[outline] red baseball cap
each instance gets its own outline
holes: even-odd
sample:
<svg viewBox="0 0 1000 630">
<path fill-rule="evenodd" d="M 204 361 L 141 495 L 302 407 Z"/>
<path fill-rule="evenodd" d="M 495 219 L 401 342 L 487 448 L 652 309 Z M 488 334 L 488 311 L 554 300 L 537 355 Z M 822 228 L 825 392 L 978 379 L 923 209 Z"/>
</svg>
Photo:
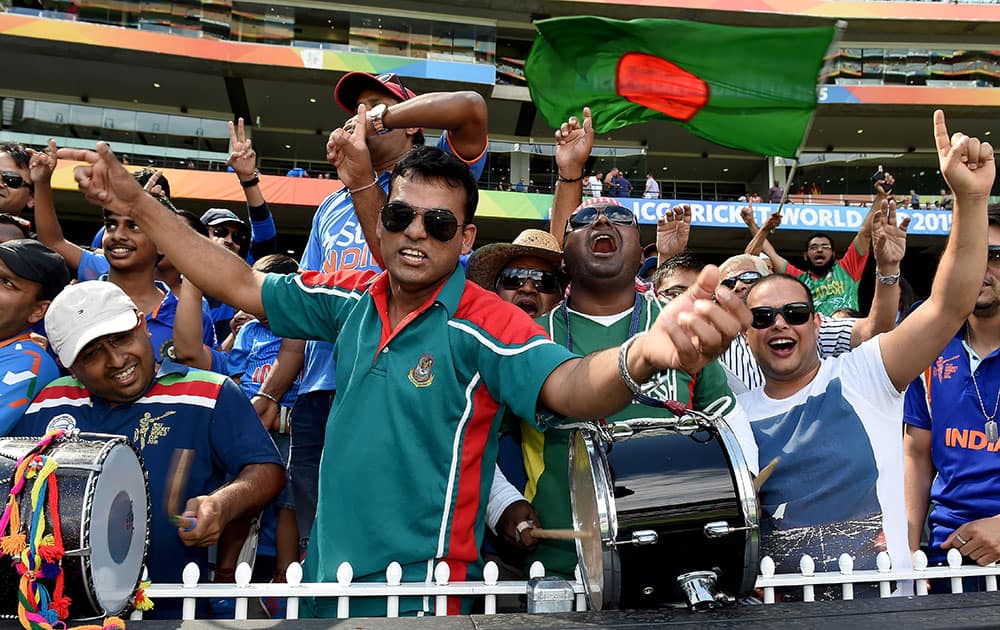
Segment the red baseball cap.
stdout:
<svg viewBox="0 0 1000 630">
<path fill-rule="evenodd" d="M 373 90 L 380 91 L 403 101 L 413 98 L 417 94 L 404 86 L 397 74 L 393 73 L 387 73 L 375 75 L 369 73 L 356 71 L 345 74 L 336 85 L 334 92 L 334 98 L 338 105 L 351 114 L 356 113 L 358 99 L 361 93 L 366 90 Z"/>
</svg>

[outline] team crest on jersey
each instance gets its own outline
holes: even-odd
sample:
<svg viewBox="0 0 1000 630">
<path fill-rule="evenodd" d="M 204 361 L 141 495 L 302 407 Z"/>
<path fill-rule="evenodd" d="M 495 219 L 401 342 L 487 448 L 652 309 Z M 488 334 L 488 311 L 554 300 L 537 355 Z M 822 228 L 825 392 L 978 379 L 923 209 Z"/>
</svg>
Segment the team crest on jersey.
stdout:
<svg viewBox="0 0 1000 630">
<path fill-rule="evenodd" d="M 434 378 L 432 371 L 434 360 L 432 354 L 426 353 L 419 358 L 416 366 L 409 371 L 408 377 L 411 383 L 417 387 L 426 387 L 432 384 Z"/>
<path fill-rule="evenodd" d="M 168 358 L 173 361 L 177 360 L 176 359 L 176 354 L 173 339 L 168 339 L 161 345 L 160 350 L 160 354 L 161 358 Z"/>
</svg>

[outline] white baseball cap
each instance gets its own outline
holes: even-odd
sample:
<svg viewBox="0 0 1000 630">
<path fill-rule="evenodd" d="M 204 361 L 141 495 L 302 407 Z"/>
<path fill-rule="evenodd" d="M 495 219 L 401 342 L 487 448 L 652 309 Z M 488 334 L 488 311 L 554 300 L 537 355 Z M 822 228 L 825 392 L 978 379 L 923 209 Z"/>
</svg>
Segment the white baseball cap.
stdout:
<svg viewBox="0 0 1000 630">
<path fill-rule="evenodd" d="M 132 330 L 139 323 L 137 307 L 121 288 L 109 281 L 86 281 L 66 287 L 51 303 L 45 316 L 45 327 L 48 339 L 63 365 L 68 368 L 74 363 L 81 350 L 92 341 L 103 336 Z"/>
</svg>

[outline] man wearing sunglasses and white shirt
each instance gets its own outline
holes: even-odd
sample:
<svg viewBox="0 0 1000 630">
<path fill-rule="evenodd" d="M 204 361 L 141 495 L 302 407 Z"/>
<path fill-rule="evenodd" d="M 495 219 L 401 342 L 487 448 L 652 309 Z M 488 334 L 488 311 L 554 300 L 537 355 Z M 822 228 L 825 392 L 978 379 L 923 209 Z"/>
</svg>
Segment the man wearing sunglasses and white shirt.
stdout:
<svg viewBox="0 0 1000 630">
<path fill-rule="evenodd" d="M 900 290 L 898 284 L 900 263 L 905 252 L 907 220 L 896 226 L 895 202 L 886 205 L 884 220 L 873 225 L 874 243 L 873 249 L 878 272 L 873 301 L 868 316 L 860 319 L 839 319 L 820 314 L 821 321 L 817 338 L 820 358 L 836 356 L 850 350 L 879 333 L 891 330 L 894 326 Z M 719 359 L 726 371 L 730 386 L 736 394 L 759 388 L 764 382 L 764 375 L 748 347 L 745 335 L 740 335 Z M 720 284 L 733 290 L 745 301 L 752 286 L 771 273 L 759 257 L 745 254 L 730 257 L 720 265 Z M 875 202 L 881 204 L 883 198 L 877 198 Z"/>
<path fill-rule="evenodd" d="M 629 404 L 639 385 L 663 369 L 697 372 L 750 321 L 745 305 L 726 289 L 715 291 L 717 269 L 707 267 L 691 290 L 665 307 L 650 331 L 619 346 L 580 359 L 552 341 L 522 311 L 467 281 L 458 257 L 472 248 L 477 230 L 473 222 L 479 192 L 467 165 L 437 148 L 417 147 L 396 164 L 376 234 L 385 273 L 347 271 L 282 275 L 257 273 L 220 247 L 200 237 L 142 191 L 103 142 L 94 151 L 61 149 L 59 156 L 88 163 L 75 169 L 76 180 L 90 202 L 132 214 L 194 284 L 267 321 L 278 336 L 336 340 L 338 393 L 329 420 L 320 481 L 321 501 L 304 565 L 306 581 L 334 581 L 341 561 L 352 562 L 355 581 L 382 581 L 389 562 L 400 562 L 404 582 L 432 580 L 435 561 L 447 560 L 453 581 L 473 578 L 478 570 L 486 495 L 495 465 L 497 423 L 508 406 L 520 417 L 534 418 L 540 408 L 568 417 L 604 417 Z M 385 601 L 380 598 L 351 598 L 352 615 L 385 614 Z M 400 598 L 400 611 L 412 614 L 432 608 L 430 598 Z M 314 615 L 333 616 L 338 611 L 335 599 L 306 602 Z M 459 612 L 460 598 L 450 598 L 449 612 Z"/>
<path fill-rule="evenodd" d="M 855 570 L 874 569 L 878 552 L 888 551 L 895 569 L 911 566 L 903 494 L 902 436 L 903 392 L 912 380 L 931 364 L 973 310 L 983 281 L 987 255 L 987 202 L 995 175 L 992 146 L 960 133 L 949 136 L 943 112 L 934 113 L 934 133 L 942 174 L 955 194 L 954 223 L 928 299 L 895 329 L 871 339 L 851 352 L 821 361 L 816 352 L 819 319 L 808 287 L 796 278 L 778 274 L 758 281 L 750 290 L 747 303 L 754 317 L 746 338 L 765 376 L 765 386 L 738 397 L 749 416 L 762 463 L 781 458 L 760 491 L 762 556 L 771 556 L 780 572 L 797 572 L 802 554 L 812 555 L 818 571 L 836 570 L 840 554 L 853 555 Z M 876 209 L 876 221 L 885 221 L 882 209 Z"/>
<path fill-rule="evenodd" d="M 0 212 L 17 217 L 23 212 L 34 207 L 34 188 L 29 172 L 30 155 L 22 145 L 15 143 L 0 143 L 0 180 L 2 184 L 0 188 Z"/>
</svg>

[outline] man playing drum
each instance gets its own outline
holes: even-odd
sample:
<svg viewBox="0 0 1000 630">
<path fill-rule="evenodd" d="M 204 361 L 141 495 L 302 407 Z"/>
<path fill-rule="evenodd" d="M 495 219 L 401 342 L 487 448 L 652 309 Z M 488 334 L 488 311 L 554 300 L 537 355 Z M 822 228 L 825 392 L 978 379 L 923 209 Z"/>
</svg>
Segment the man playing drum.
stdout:
<svg viewBox="0 0 1000 630">
<path fill-rule="evenodd" d="M 40 436 L 56 428 L 126 436 L 141 453 L 148 472 L 152 513 L 147 564 L 149 578 L 154 582 L 179 583 L 184 565 L 194 561 L 207 576 L 207 548 L 225 538 L 227 525 L 257 513 L 280 491 L 285 479 L 282 459 L 246 397 L 230 379 L 212 372 L 191 369 L 166 359 L 157 367 L 144 316 L 120 287 L 110 282 L 89 281 L 69 286 L 52 301 L 45 318 L 46 330 L 60 361 L 73 375 L 55 380 L 38 394 L 11 434 L 18 436 Z M 188 478 L 175 480 L 168 473 L 177 449 L 194 451 Z M 149 616 L 164 618 L 180 615 L 180 600 L 165 600 L 158 603 Z M 168 506 L 171 486 L 183 483 L 176 505 Z M 178 528 L 175 516 L 182 516 L 185 527 Z"/>
<path fill-rule="evenodd" d="M 591 352 L 611 347 L 649 329 L 663 307 L 659 301 L 636 291 L 634 277 L 642 261 L 638 225 L 633 213 L 613 199 L 598 197 L 582 202 L 582 173 L 594 141 L 589 111 L 585 109 L 582 124 L 574 117 L 555 133 L 559 181 L 554 194 L 551 232 L 563 241 L 563 265 L 571 283 L 570 296 L 559 306 L 538 320 L 553 340 L 575 352 Z M 713 360 L 696 373 L 670 369 L 662 374 L 659 387 L 647 393 L 651 407 L 635 401 L 621 411 L 604 417 L 609 423 L 638 418 L 676 418 L 675 414 L 661 403 L 670 400 L 731 419 L 735 428 L 744 430 L 743 441 L 753 447 L 753 440 L 719 363 Z M 541 432 L 522 422 L 522 447 L 528 480 L 525 495 L 533 504 L 546 528 L 572 528 L 568 468 L 570 431 Z M 548 574 L 572 578 L 578 560 L 573 540 L 542 540 L 527 562 L 542 561 Z M 583 415 L 576 417 L 594 421 L 601 416 Z"/>
<path fill-rule="evenodd" d="M 715 267 L 706 269 L 692 289 L 666 307 L 648 333 L 620 346 L 581 359 L 549 340 L 521 309 L 466 281 L 458 256 L 470 250 L 477 232 L 473 220 L 478 198 L 476 183 L 465 164 L 434 147 L 415 148 L 395 166 L 376 233 L 386 272 L 344 271 L 285 276 L 257 274 L 230 253 L 200 237 L 145 195 L 103 142 L 95 152 L 62 150 L 61 157 L 89 162 L 76 168 L 77 181 L 90 201 L 131 214 L 169 256 L 179 260 L 183 274 L 208 293 L 268 321 L 278 336 L 336 341 L 338 393 L 329 420 L 320 474 L 319 506 L 304 566 L 307 580 L 333 581 L 342 562 L 352 563 L 355 581 L 384 580 L 386 566 L 394 560 L 402 566 L 404 582 L 430 580 L 437 560 L 449 563 L 452 580 L 468 579 L 479 571 L 485 500 L 496 462 L 496 427 L 508 406 L 521 417 L 533 417 L 539 405 L 569 417 L 603 417 L 629 404 L 635 387 L 661 369 L 677 368 L 696 373 L 749 322 L 745 306 L 726 289 L 710 300 L 718 279 Z M 384 614 L 385 602 L 374 598 L 352 598 L 351 614 Z M 400 611 L 411 614 L 431 607 L 425 598 L 401 598 Z M 316 601 L 311 612 L 324 616 L 336 615 L 337 601 Z M 358 142 L 344 150 L 366 154 L 364 125 L 354 129 Z"/>
<path fill-rule="evenodd" d="M 894 569 L 906 569 L 910 564 L 903 490 L 902 423 L 903 389 L 931 364 L 973 311 L 987 265 L 987 200 L 996 174 L 992 146 L 958 132 L 949 138 L 943 112 L 934 113 L 934 132 L 942 174 L 955 194 L 953 226 L 928 300 L 891 331 L 875 337 L 848 353 L 822 361 L 816 353 L 819 322 L 809 289 L 797 279 L 786 275 L 767 276 L 750 289 L 747 301 L 754 318 L 746 337 L 765 377 L 765 386 L 738 397 L 749 416 L 762 461 L 781 456 L 769 480 L 759 489 L 762 509 L 762 555 L 772 556 L 780 572 L 797 572 L 802 554 L 812 555 L 818 571 L 836 570 L 839 555 L 852 554 L 856 569 L 874 569 L 877 553 L 888 550 Z M 877 210 L 877 221 L 886 221 L 885 208 Z"/>
</svg>

